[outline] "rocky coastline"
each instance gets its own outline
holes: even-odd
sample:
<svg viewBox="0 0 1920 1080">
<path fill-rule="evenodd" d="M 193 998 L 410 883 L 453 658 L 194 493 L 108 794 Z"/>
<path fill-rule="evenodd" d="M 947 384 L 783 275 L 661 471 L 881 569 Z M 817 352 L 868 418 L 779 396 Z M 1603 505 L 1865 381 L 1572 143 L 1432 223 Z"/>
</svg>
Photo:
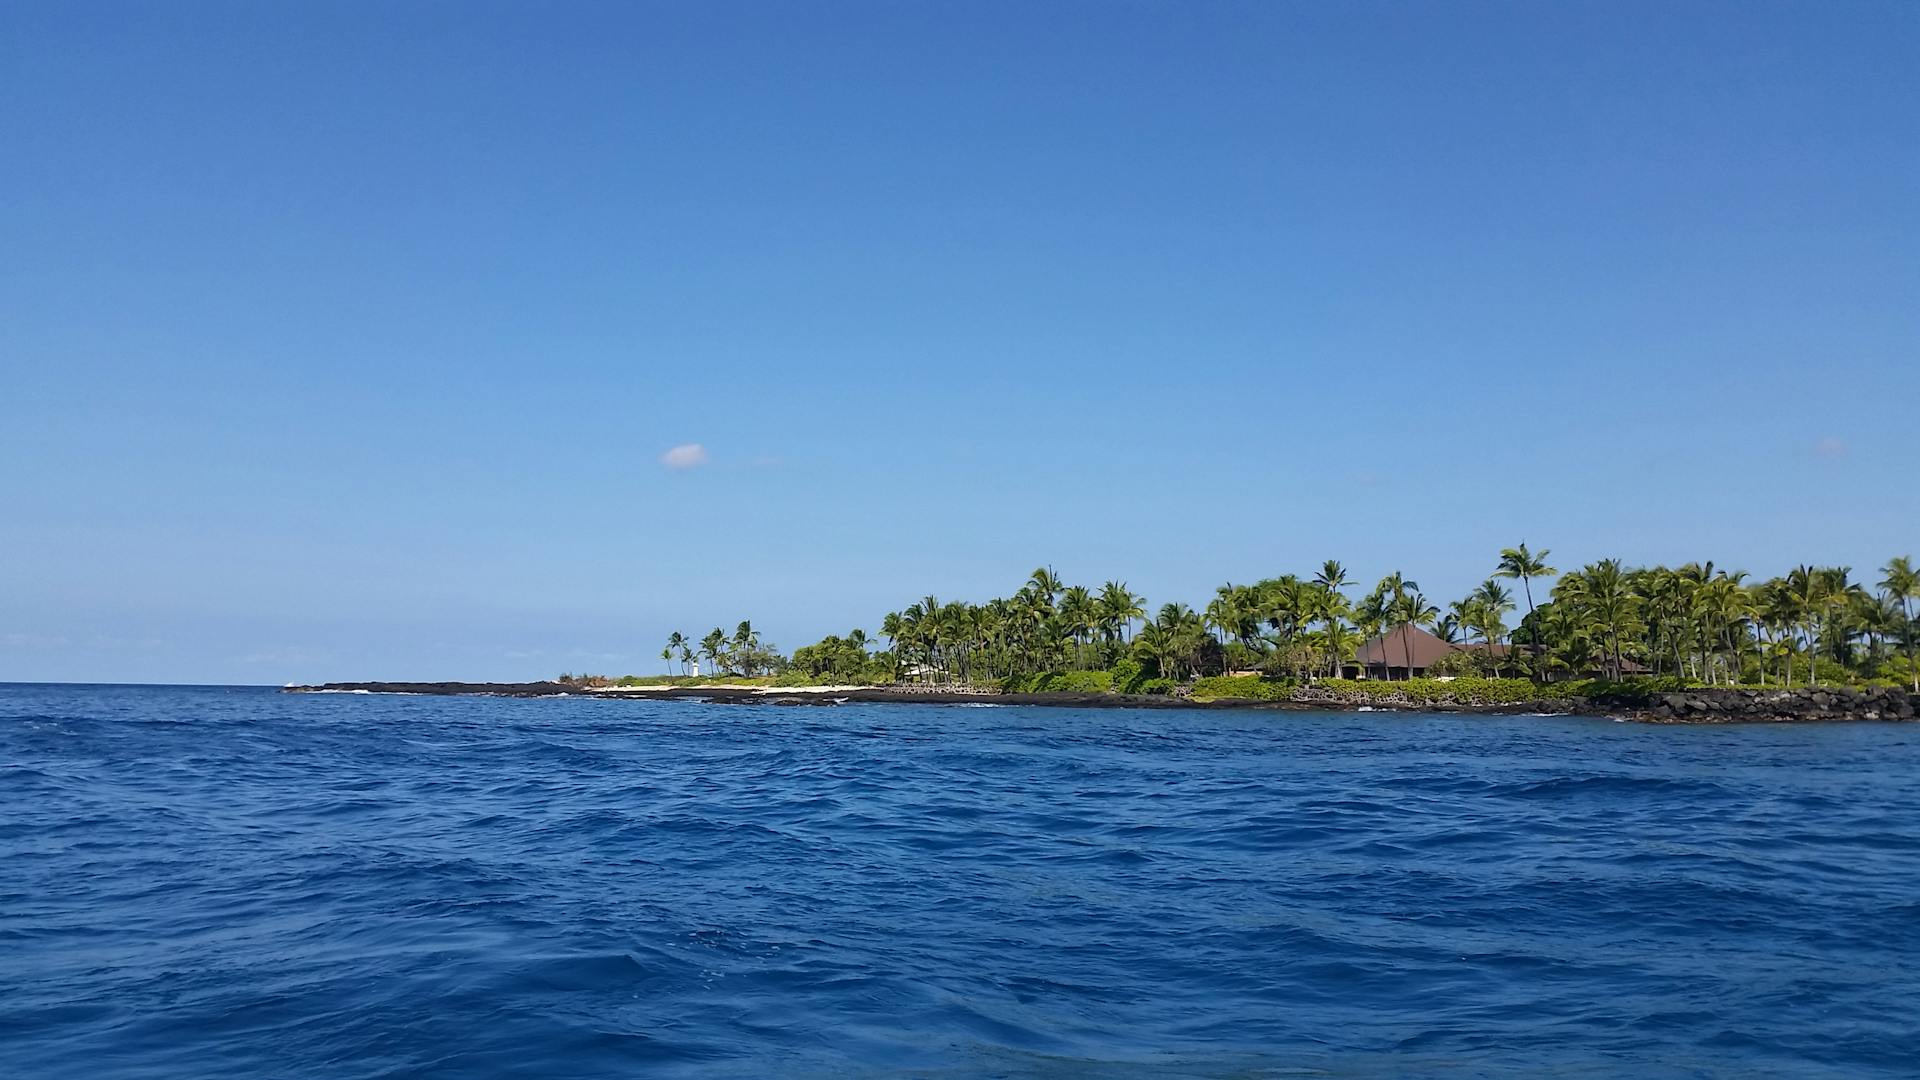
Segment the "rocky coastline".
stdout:
<svg viewBox="0 0 1920 1080">
<path fill-rule="evenodd" d="M 1578 714 L 1660 724 L 1698 724 L 1882 721 L 1913 721 L 1920 717 L 1920 696 L 1902 689 L 1774 688 L 1712 688 L 1585 699 L 1555 697 L 1547 686 L 1538 700 L 1524 702 L 1432 704 L 1375 694 L 1364 701 L 1306 686 L 1284 700 L 1235 699 L 1194 700 L 1183 696 L 1061 692 L 1001 693 L 976 689 L 923 687 L 798 688 L 678 686 L 589 690 L 575 684 L 545 681 L 514 683 L 426 682 L 357 682 L 285 687 L 287 692 L 458 695 L 530 698 L 566 696 L 623 699 L 685 700 L 734 705 L 828 706 L 846 703 L 975 704 L 1093 708 L 1139 708 L 1258 709 L 1276 711 L 1413 711 L 1488 714 Z"/>
<path fill-rule="evenodd" d="M 1920 696 L 1906 690 L 1887 688 L 1857 689 L 1808 688 L 1778 689 L 1703 688 L 1649 695 L 1645 700 L 1622 703 L 1627 718 L 1652 723 L 1757 723 L 1871 721 L 1914 721 L 1920 713 Z"/>
</svg>

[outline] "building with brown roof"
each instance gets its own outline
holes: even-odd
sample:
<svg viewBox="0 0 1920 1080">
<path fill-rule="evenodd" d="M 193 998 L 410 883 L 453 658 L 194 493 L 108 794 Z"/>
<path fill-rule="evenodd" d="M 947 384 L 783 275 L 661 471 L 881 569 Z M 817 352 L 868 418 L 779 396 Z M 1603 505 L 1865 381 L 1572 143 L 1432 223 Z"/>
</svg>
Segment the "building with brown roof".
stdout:
<svg viewBox="0 0 1920 1080">
<path fill-rule="evenodd" d="M 1424 676 L 1429 668 L 1443 657 L 1457 651 L 1457 647 L 1412 624 L 1401 624 L 1383 635 L 1369 640 L 1358 648 L 1353 660 L 1343 664 L 1342 675 L 1349 678 L 1380 679 L 1401 679 Z"/>
<path fill-rule="evenodd" d="M 1503 643 L 1449 643 L 1418 626 L 1403 624 L 1385 634 L 1371 639 L 1358 648 L 1353 659 L 1342 664 L 1342 677 L 1359 679 L 1403 679 L 1423 676 L 1442 658 L 1456 652 L 1484 653 L 1501 662 L 1517 648 Z M 1621 663 L 1622 673 L 1627 676 L 1646 675 L 1651 669 L 1624 657 Z M 1587 677 L 1597 676 L 1599 672 L 1588 672 Z"/>
</svg>

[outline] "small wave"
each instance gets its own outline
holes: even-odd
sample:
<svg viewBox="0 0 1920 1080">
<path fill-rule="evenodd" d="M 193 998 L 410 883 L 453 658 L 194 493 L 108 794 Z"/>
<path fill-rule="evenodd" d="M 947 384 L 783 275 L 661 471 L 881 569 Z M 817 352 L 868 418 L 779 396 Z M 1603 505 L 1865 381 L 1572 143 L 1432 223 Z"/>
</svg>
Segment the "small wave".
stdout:
<svg viewBox="0 0 1920 1080">
<path fill-rule="evenodd" d="M 1716 798 L 1726 794 L 1726 790 L 1714 782 L 1692 778 L 1635 776 L 1631 775 L 1588 775 L 1558 777 L 1521 783 L 1502 785 L 1488 793 L 1492 795 L 1525 798 L 1577 796 L 1649 795 L 1685 793 L 1689 795 Z"/>
</svg>

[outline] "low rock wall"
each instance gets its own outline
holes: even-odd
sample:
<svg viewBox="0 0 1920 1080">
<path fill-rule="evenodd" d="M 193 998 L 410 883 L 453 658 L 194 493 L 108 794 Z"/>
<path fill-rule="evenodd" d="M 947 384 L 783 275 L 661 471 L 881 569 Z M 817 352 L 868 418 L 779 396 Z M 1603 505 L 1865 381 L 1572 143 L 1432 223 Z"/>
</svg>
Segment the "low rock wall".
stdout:
<svg viewBox="0 0 1920 1080">
<path fill-rule="evenodd" d="M 1623 702 L 1622 713 L 1636 720 L 1675 723 L 1719 723 L 1890 720 L 1912 721 L 1920 711 L 1920 698 L 1904 689 L 1847 689 L 1807 688 L 1770 690 L 1709 688 L 1654 694 L 1642 702 Z"/>
</svg>

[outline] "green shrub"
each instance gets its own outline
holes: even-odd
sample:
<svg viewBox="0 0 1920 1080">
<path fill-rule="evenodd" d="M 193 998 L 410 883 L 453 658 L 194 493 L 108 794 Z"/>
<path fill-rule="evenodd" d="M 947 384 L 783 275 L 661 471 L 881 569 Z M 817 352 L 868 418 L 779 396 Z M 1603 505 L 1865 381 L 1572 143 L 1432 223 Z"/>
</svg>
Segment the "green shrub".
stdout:
<svg viewBox="0 0 1920 1080">
<path fill-rule="evenodd" d="M 1123 657 L 1114 663 L 1110 671 L 1113 689 L 1122 693 L 1138 693 L 1141 685 L 1148 677 L 1147 671 L 1139 661 L 1130 657 Z"/>
<path fill-rule="evenodd" d="M 1503 666 L 1506 672 L 1513 672 L 1515 665 L 1511 662 L 1499 663 L 1504 658 L 1496 658 L 1478 649 L 1451 652 L 1441 657 L 1427 669 L 1429 676 L 1495 677 L 1496 668 Z"/>
<path fill-rule="evenodd" d="M 1076 671 L 1063 674 L 1051 689 L 1081 693 L 1102 693 L 1111 691 L 1113 684 L 1113 674 L 1107 671 Z"/>
<path fill-rule="evenodd" d="M 1032 693 L 1055 692 L 1080 693 L 1104 693 L 1113 690 L 1115 680 L 1113 673 L 1106 671 L 1072 671 L 1068 672 L 1052 672 L 1010 677 L 1002 681 L 1002 690 L 1011 693 Z"/>
<path fill-rule="evenodd" d="M 1191 696 L 1197 700 L 1234 699 L 1269 700 L 1286 700 L 1296 688 L 1296 684 L 1288 681 L 1266 679 L 1258 676 L 1214 676 L 1197 680 L 1192 687 Z"/>
<path fill-rule="evenodd" d="M 1453 679 L 1419 678 L 1401 681 L 1328 679 L 1314 683 L 1311 689 L 1340 700 L 1363 702 L 1383 700 L 1402 701 L 1417 704 L 1520 704 L 1563 695 L 1551 693 L 1526 679 L 1500 679 L 1480 677 L 1461 677 Z"/>
<path fill-rule="evenodd" d="M 1165 678 L 1153 678 L 1144 680 L 1140 683 L 1136 692 L 1148 695 L 1157 695 L 1162 696 L 1171 694 L 1178 684 L 1174 680 Z"/>
</svg>

